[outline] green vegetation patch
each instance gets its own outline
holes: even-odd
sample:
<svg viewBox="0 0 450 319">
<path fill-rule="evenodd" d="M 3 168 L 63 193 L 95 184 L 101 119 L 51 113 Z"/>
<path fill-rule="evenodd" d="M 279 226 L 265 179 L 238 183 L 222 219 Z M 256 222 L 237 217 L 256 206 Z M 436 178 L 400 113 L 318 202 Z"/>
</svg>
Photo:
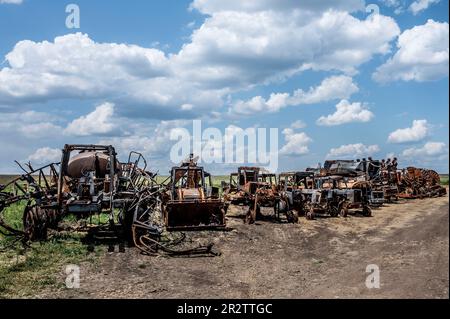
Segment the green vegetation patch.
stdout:
<svg viewBox="0 0 450 319">
<path fill-rule="evenodd" d="M 47 288 L 52 288 L 52 291 L 65 288 L 65 267 L 70 264 L 78 265 L 83 262 L 96 263 L 101 255 L 106 251 L 105 246 L 100 245 L 93 247 L 82 242 L 87 233 L 70 232 L 50 233 L 48 241 L 42 242 L 36 242 L 27 247 L 23 246 L 21 242 L 15 242 L 15 237 L 6 237 L 0 234 L 0 298 L 25 298 L 34 297 Z M 17 203 L 4 210 L 4 217 L 8 224 L 18 229 L 22 229 L 22 219 L 25 203 Z M 107 216 L 104 214 L 92 217 L 92 224 L 99 224 L 107 221 Z M 63 221 L 69 223 L 74 222 L 74 217 L 70 216 Z"/>
</svg>

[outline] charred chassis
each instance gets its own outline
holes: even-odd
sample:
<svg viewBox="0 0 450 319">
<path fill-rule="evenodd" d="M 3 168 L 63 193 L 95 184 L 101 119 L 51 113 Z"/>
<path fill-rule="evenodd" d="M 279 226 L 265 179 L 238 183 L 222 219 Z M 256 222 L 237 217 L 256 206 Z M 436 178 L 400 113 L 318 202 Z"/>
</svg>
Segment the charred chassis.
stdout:
<svg viewBox="0 0 450 319">
<path fill-rule="evenodd" d="M 258 167 L 239 167 L 237 173 L 231 173 L 229 184 L 223 184 L 224 199 L 230 204 L 248 206 L 248 210 L 245 218 L 245 222 L 251 224 L 261 217 L 261 207 L 270 207 L 275 208 L 276 203 L 280 200 L 277 188 L 277 179 L 275 174 L 267 172 Z M 275 216 L 279 218 L 279 214 Z"/>
<path fill-rule="evenodd" d="M 325 215 L 335 217 L 339 215 L 346 217 L 350 209 L 361 209 L 364 216 L 371 216 L 371 211 L 367 194 L 366 185 L 360 183 L 351 187 L 347 186 L 347 181 L 345 177 L 333 175 L 329 176 L 317 176 L 313 171 L 307 172 L 293 172 L 280 174 L 280 189 L 281 199 L 279 208 L 287 212 L 291 211 L 296 215 L 303 215 L 308 219 L 312 219 L 317 215 Z"/>
<path fill-rule="evenodd" d="M 163 205 L 163 209 L 165 225 L 168 230 L 190 230 L 209 229 L 213 228 L 218 229 L 225 229 L 225 216 L 228 205 L 219 196 L 219 188 L 213 186 L 211 175 L 198 165 L 192 154 L 190 158 L 179 166 L 172 168 L 170 174 L 170 180 L 168 184 L 168 190 Z"/>
</svg>

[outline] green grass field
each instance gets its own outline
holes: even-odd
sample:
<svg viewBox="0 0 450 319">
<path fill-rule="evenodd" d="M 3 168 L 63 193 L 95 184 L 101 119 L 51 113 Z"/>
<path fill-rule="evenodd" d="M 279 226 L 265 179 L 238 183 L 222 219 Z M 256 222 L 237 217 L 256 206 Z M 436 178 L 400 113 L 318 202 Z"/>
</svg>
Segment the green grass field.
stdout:
<svg viewBox="0 0 450 319">
<path fill-rule="evenodd" d="M 83 262 L 88 262 L 95 263 L 105 250 L 105 246 L 97 246 L 93 248 L 85 244 L 81 240 L 87 235 L 84 233 L 59 233 L 50 235 L 48 241 L 32 243 L 29 247 L 23 246 L 21 242 L 16 242 L 15 237 L 6 237 L 0 233 L 0 298 L 16 298 L 33 297 L 37 291 L 40 291 L 47 286 L 57 287 L 61 289 L 65 289 L 64 281 L 59 278 L 63 275 L 66 266 L 70 264 L 79 264 Z M 3 215 L 10 225 L 17 229 L 22 229 L 22 217 L 25 206 L 25 203 L 19 203 L 11 206 L 4 210 Z M 104 222 L 104 216 L 100 216 L 99 221 Z M 74 218 L 68 218 L 71 222 Z"/>
</svg>

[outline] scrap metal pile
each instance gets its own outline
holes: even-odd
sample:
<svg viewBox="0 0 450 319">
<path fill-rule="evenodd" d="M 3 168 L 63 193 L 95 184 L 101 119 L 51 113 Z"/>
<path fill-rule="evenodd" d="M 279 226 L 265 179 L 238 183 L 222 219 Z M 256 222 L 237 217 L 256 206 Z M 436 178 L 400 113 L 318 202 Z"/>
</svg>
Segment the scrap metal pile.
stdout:
<svg viewBox="0 0 450 319">
<path fill-rule="evenodd" d="M 79 220 L 92 219 L 94 215 L 107 214 L 108 218 L 107 227 L 119 237 L 127 240 L 146 254 L 165 253 L 169 255 L 216 254 L 210 244 L 174 249 L 186 236 L 180 232 L 177 239 L 170 235 L 180 231 L 207 230 L 224 230 L 226 226 L 226 215 L 229 205 L 249 206 L 244 221 L 250 224 L 263 217 L 262 207 L 272 208 L 274 220 L 297 223 L 300 215 L 312 220 L 318 215 L 346 217 L 350 212 L 359 211 L 365 216 L 372 216 L 372 208 L 403 198 L 418 198 L 444 196 L 447 190 L 440 185 L 440 177 L 435 171 L 410 167 L 398 170 L 396 158 L 378 161 L 371 158 L 359 160 L 327 160 L 322 168 L 309 168 L 304 171 L 286 172 L 276 175 L 258 167 L 240 167 L 237 173 L 232 173 L 228 182 L 222 182 L 222 196 L 219 196 L 219 188 L 213 185 L 211 175 L 198 165 L 193 155 L 181 164 L 171 169 L 169 178 L 159 183 L 155 174 L 147 170 L 147 162 L 141 153 L 130 152 L 127 162 L 119 162 L 114 146 L 96 145 L 64 145 L 60 163 L 53 163 L 36 169 L 29 163 L 24 166 L 16 162 L 25 173 L 4 185 L 0 185 L 0 233 L 6 236 L 13 236 L 25 244 L 31 241 L 47 239 L 49 229 L 59 230 L 64 219 L 70 215 Z M 8 220 L 8 207 L 24 208 L 21 220 Z"/>
</svg>

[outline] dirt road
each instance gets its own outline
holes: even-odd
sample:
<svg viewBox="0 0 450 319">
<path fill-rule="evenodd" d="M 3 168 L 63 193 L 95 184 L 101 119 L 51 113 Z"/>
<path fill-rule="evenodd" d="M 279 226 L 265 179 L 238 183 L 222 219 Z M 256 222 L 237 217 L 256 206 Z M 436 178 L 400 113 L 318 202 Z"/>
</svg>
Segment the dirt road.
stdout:
<svg viewBox="0 0 450 319">
<path fill-rule="evenodd" d="M 283 224 L 266 221 L 259 222 L 255 225 L 244 225 L 241 219 L 228 217 L 228 225 L 235 230 L 227 232 L 206 232 L 201 235 L 203 240 L 215 238 L 216 246 L 222 253 L 221 257 L 181 258 L 153 257 L 144 256 L 134 249 L 128 249 L 123 253 L 109 253 L 96 268 L 88 264 L 81 266 L 81 288 L 76 290 L 63 289 L 42 293 L 39 297 L 112 298 L 353 298 L 449 298 L 449 202 L 447 197 L 406 201 L 396 204 L 390 204 L 373 212 L 374 216 L 369 218 L 356 215 L 345 218 L 319 218 L 311 222 L 301 218 L 299 224 Z M 380 272 L 380 288 L 368 289 L 365 284 L 367 274 L 366 266 L 370 264 L 378 265 Z"/>
</svg>

